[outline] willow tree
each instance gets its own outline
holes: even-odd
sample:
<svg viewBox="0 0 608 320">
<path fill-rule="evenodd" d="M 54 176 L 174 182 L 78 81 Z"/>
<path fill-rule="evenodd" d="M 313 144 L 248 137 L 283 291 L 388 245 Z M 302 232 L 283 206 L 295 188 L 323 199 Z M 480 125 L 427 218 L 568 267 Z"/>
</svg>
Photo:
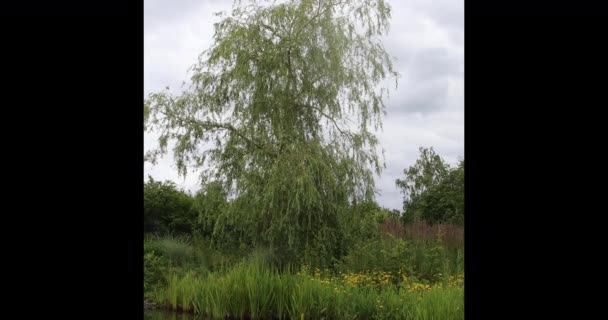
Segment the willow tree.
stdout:
<svg viewBox="0 0 608 320">
<path fill-rule="evenodd" d="M 286 259 L 314 251 L 323 258 L 341 255 L 345 239 L 340 226 L 349 219 L 348 208 L 354 202 L 368 201 L 374 197 L 373 172 L 379 174 L 383 164 L 378 155 L 378 142 L 372 131 L 381 126 L 387 89 L 381 86 L 382 79 L 397 78 L 390 59 L 381 42 L 381 36 L 389 30 L 390 7 L 383 1 L 354 0 L 350 1 L 294 0 L 290 1 L 242 4 L 236 2 L 231 15 L 218 14 L 222 19 L 215 24 L 214 45 L 199 56 L 199 60 L 192 68 L 191 85 L 179 95 L 172 95 L 168 91 L 151 94 L 145 101 L 145 128 L 160 134 L 158 148 L 148 153 L 147 158 L 154 162 L 158 156 L 166 153 L 170 141 L 174 142 L 173 154 L 179 173 L 185 176 L 190 168 L 200 168 L 203 184 L 210 180 L 221 181 L 234 199 L 221 222 L 230 219 L 248 227 L 245 236 L 257 245 L 267 245 L 273 252 Z M 221 232 L 222 226 L 218 224 L 215 232 Z"/>
</svg>

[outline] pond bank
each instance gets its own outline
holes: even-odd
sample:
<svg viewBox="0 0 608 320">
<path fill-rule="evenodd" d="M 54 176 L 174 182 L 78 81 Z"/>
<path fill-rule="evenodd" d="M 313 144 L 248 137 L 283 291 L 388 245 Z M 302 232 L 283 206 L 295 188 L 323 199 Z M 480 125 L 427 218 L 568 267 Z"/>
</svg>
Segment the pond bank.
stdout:
<svg viewBox="0 0 608 320">
<path fill-rule="evenodd" d="M 144 300 L 144 310 L 149 310 L 158 309 L 160 308 L 158 304 L 155 303 L 150 301 Z"/>
</svg>

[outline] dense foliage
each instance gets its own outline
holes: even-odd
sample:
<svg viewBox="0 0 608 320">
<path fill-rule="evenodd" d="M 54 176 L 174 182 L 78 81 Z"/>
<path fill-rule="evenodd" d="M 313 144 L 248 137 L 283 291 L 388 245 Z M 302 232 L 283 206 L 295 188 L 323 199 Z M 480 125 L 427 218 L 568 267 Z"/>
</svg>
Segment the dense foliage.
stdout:
<svg viewBox="0 0 608 320">
<path fill-rule="evenodd" d="M 232 202 L 220 223 L 237 221 L 248 229 L 242 232 L 256 244 L 269 247 L 284 262 L 307 257 L 310 252 L 322 253 L 324 261 L 343 254 L 345 238 L 342 221 L 349 219 L 349 208 L 352 203 L 373 200 L 373 172 L 379 173 L 382 165 L 376 153 L 377 140 L 370 130 L 381 125 L 386 89 L 378 86 L 384 78 L 396 76 L 389 56 L 379 39 L 388 29 L 391 8 L 382 0 L 372 2 L 367 0 L 339 1 L 301 0 L 263 5 L 254 1 L 245 6 L 237 5 L 231 14 L 215 25 L 214 43 L 193 67 L 191 88 L 176 96 L 165 92 L 151 94 L 145 102 L 145 128 L 159 133 L 159 147 L 147 155 L 148 160 L 155 161 L 156 156 L 166 153 L 169 141 L 176 143 L 173 152 L 179 172 L 184 175 L 190 167 L 204 168 L 201 180 L 221 183 L 226 191 L 238 200 Z"/>
<path fill-rule="evenodd" d="M 187 234 L 193 232 L 192 228 L 196 220 L 196 214 L 192 209 L 193 200 L 191 196 L 182 190 L 178 190 L 174 182 L 168 181 L 163 182 L 159 181 L 155 181 L 151 176 L 144 186 L 144 232 L 169 233 L 167 232 Z"/>
<path fill-rule="evenodd" d="M 424 220 L 433 223 L 449 222 L 462 225 L 464 221 L 464 160 L 459 161 L 458 166 L 452 167 L 447 163 L 431 148 L 420 147 L 420 156 L 414 165 L 404 171 L 405 179 L 397 179 L 396 184 L 404 194 L 403 219 L 408 222 Z"/>
</svg>

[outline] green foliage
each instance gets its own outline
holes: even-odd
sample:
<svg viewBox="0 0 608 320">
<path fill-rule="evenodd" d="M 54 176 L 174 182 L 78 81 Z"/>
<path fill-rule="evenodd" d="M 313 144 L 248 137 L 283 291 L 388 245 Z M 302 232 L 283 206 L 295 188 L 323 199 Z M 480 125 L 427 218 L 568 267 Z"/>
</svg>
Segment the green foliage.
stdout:
<svg viewBox="0 0 608 320">
<path fill-rule="evenodd" d="M 464 221 L 464 160 L 461 160 L 457 166 L 453 168 L 446 163 L 434 152 L 433 148 L 426 148 L 420 147 L 420 156 L 414 165 L 404 171 L 404 180 L 397 179 L 396 183 L 404 194 L 404 212 L 403 217 L 406 222 L 425 220 L 431 223 L 451 223 L 463 225 Z"/>
<path fill-rule="evenodd" d="M 149 181 L 144 184 L 144 232 L 149 233 L 165 233 L 188 234 L 192 232 L 192 227 L 196 222 L 196 217 L 195 213 L 192 209 L 192 197 L 183 191 L 177 189 L 176 185 L 171 181 L 161 182 L 149 177 Z"/>
<path fill-rule="evenodd" d="M 215 232 L 216 223 L 226 211 L 229 204 L 227 198 L 227 194 L 224 189 L 222 184 L 218 182 L 210 182 L 195 194 L 193 202 L 193 209 L 197 215 L 197 220 L 196 233 L 206 238 L 211 238 Z"/>
<path fill-rule="evenodd" d="M 191 239 L 186 237 L 164 236 L 160 237 L 156 236 L 147 236 L 144 241 L 144 256 L 149 255 L 151 268 L 158 267 L 166 277 L 170 273 L 183 274 L 187 272 L 205 273 L 220 269 L 223 267 L 232 265 L 239 261 L 241 252 L 228 253 L 215 250 L 204 240 L 200 239 Z M 151 282 L 157 286 L 161 286 L 166 283 L 164 279 L 159 279 L 154 272 Z"/>
<path fill-rule="evenodd" d="M 378 224 L 389 225 L 399 213 L 381 208 L 374 200 L 374 173 L 379 174 L 383 164 L 377 153 L 378 142 L 371 129 L 380 127 L 387 90 L 379 86 L 384 78 L 397 76 L 379 38 L 387 31 L 391 8 L 383 1 L 354 0 L 350 1 L 292 0 L 280 3 L 240 5 L 215 25 L 214 43 L 192 68 L 191 86 L 176 96 L 163 91 L 151 94 L 144 102 L 144 129 L 159 134 L 158 147 L 147 154 L 145 159 L 154 163 L 174 143 L 172 153 L 180 175 L 186 175 L 190 168 L 201 169 L 202 188 L 193 198 L 169 182 L 148 181 L 145 186 L 144 217 L 145 231 L 164 235 L 147 237 L 144 243 L 145 296 L 171 309 L 188 311 L 216 318 L 365 319 L 463 319 L 463 288 L 437 288 L 420 293 L 411 291 L 412 283 L 398 279 L 388 288 L 358 286 L 336 278 L 329 280 L 291 271 L 305 264 L 336 273 L 374 270 L 400 275 L 404 268 L 415 280 L 438 282 L 441 276 L 463 271 L 462 248 L 446 248 L 440 239 L 421 242 L 382 235 Z M 405 210 L 409 218 L 462 222 L 460 183 L 464 183 L 464 163 L 454 171 L 430 150 L 421 150 L 422 158 L 406 172 L 406 179 L 396 181 L 406 195 Z"/>
<path fill-rule="evenodd" d="M 340 269 L 343 272 L 363 272 L 375 270 L 380 270 L 398 273 L 403 266 L 407 263 L 410 256 L 407 242 L 403 240 L 390 237 L 382 237 L 372 241 L 360 241 L 343 260 Z M 411 273 L 413 270 L 405 270 Z"/>
<path fill-rule="evenodd" d="M 153 290 L 159 288 L 165 284 L 165 274 L 167 266 L 167 262 L 153 252 L 144 252 L 144 296 L 148 296 Z"/>
<path fill-rule="evenodd" d="M 226 315 L 243 319 L 255 318 L 358 319 L 462 319 L 463 297 L 461 287 L 433 287 L 448 283 L 449 275 L 460 275 L 463 271 L 462 249 L 450 250 L 444 247 L 441 232 L 433 242 L 411 240 L 406 241 L 389 236 L 379 237 L 377 232 L 373 237 L 362 239 L 337 267 L 322 274 L 303 272 L 294 273 L 298 266 L 278 270 L 271 251 L 263 249 L 254 250 L 248 255 L 239 252 L 237 256 L 246 257 L 238 262 L 207 248 L 200 240 L 178 237 L 157 237 L 149 236 L 144 240 L 145 297 L 174 310 L 182 310 L 205 315 L 211 318 L 222 318 Z M 392 278 L 387 286 L 377 286 L 377 280 L 356 285 L 351 284 L 338 273 L 352 276 L 361 273 L 390 274 Z M 420 292 L 410 292 L 412 287 L 430 285 L 431 289 Z M 368 212 L 369 221 L 376 227 L 375 217 Z M 407 274 L 407 279 L 402 279 L 401 274 Z M 372 204 L 360 206 L 370 208 Z"/>
<path fill-rule="evenodd" d="M 358 203 L 350 208 L 351 213 L 348 217 L 348 219 L 344 221 L 345 232 L 348 240 L 347 247 L 349 250 L 356 242 L 365 241 L 376 239 L 379 237 L 378 227 L 378 223 L 382 218 L 381 209 L 378 204 L 372 201 L 366 201 L 368 202 Z"/>
<path fill-rule="evenodd" d="M 202 168 L 202 182 L 218 181 L 235 200 L 215 223 L 214 230 L 237 225 L 247 229 L 235 231 L 239 237 L 270 248 L 283 262 L 295 260 L 305 252 L 319 252 L 326 261 L 340 256 L 344 251 L 344 233 L 341 222 L 347 219 L 351 202 L 373 199 L 373 170 L 379 174 L 382 164 L 376 153 L 378 141 L 368 128 L 380 127 L 387 90 L 378 86 L 384 78 L 397 76 L 380 40 L 380 36 L 387 32 L 390 7 L 382 0 L 372 2 L 365 0 L 339 1 L 302 0 L 264 6 L 254 1 L 247 6 L 237 5 L 230 15 L 215 24 L 214 45 L 202 54 L 198 63 L 194 65 L 191 88 L 176 96 L 163 92 L 151 94 L 145 102 L 145 129 L 160 133 L 159 146 L 145 157 L 154 163 L 157 156 L 166 153 L 169 141 L 175 141 L 173 153 L 179 173 L 185 175 L 190 167 Z M 203 143 L 213 144 L 210 148 L 200 149 Z"/>
<path fill-rule="evenodd" d="M 241 319 L 435 319 L 464 319 L 464 299 L 462 287 L 443 287 L 439 286 L 420 291 L 411 291 L 397 286 L 393 286 L 378 290 L 365 286 L 352 286 L 342 282 L 339 278 L 323 279 L 303 273 L 294 274 L 277 272 L 268 265 L 254 258 L 243 262 L 222 272 L 216 272 L 198 276 L 190 273 L 179 276 L 170 277 L 169 284 L 165 289 L 156 291 L 154 300 L 173 309 L 189 311 L 215 319 L 230 317 Z M 403 287 L 410 283 L 402 282 Z"/>
<path fill-rule="evenodd" d="M 157 240 L 155 246 L 161 255 L 166 259 L 171 262 L 171 265 L 182 266 L 186 263 L 194 258 L 194 248 L 188 243 L 186 238 L 165 237 Z"/>
<path fill-rule="evenodd" d="M 389 219 L 396 219 L 399 217 L 399 213 L 395 210 L 393 210 L 385 208 L 378 208 L 372 212 L 378 225 L 383 223 Z"/>
<path fill-rule="evenodd" d="M 463 248 L 448 248 L 438 240 L 432 243 L 417 241 L 407 241 L 388 235 L 369 241 L 362 241 L 356 244 L 347 256 L 340 262 L 339 269 L 342 273 L 353 272 L 359 272 L 382 271 L 397 276 L 401 271 L 422 280 L 435 281 L 442 275 L 455 275 L 464 271 Z"/>
</svg>

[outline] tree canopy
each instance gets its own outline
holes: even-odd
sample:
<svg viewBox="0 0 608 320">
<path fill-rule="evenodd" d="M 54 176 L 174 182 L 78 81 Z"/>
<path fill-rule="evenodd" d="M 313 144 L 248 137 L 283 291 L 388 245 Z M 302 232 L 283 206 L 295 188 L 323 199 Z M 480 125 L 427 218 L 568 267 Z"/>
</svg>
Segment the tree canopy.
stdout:
<svg viewBox="0 0 608 320">
<path fill-rule="evenodd" d="M 220 221 L 244 220 L 256 242 L 265 244 L 289 257 L 313 247 L 332 256 L 340 255 L 341 224 L 352 217 L 348 215 L 348 207 L 354 203 L 371 200 L 374 196 L 373 172 L 379 174 L 383 164 L 377 153 L 378 141 L 372 131 L 380 127 L 387 90 L 379 85 L 384 78 L 398 78 L 390 59 L 379 38 L 389 30 L 390 7 L 383 1 L 354 0 L 350 1 L 296 0 L 279 2 L 271 1 L 251 1 L 246 5 L 236 2 L 231 15 L 217 14 L 223 19 L 215 24 L 214 45 L 200 55 L 199 61 L 192 67 L 191 86 L 176 96 L 167 91 L 150 94 L 144 104 L 144 129 L 159 133 L 158 147 L 147 154 L 146 159 L 155 163 L 157 157 L 166 153 L 170 140 L 174 143 L 173 154 L 179 173 L 186 176 L 189 168 L 201 168 L 202 183 L 213 181 L 221 184 L 234 201 Z"/>
<path fill-rule="evenodd" d="M 396 184 L 402 191 L 404 195 L 403 216 L 406 221 L 424 220 L 432 223 L 445 222 L 464 224 L 464 160 L 459 161 L 457 167 L 452 167 L 436 154 L 432 147 L 428 148 L 420 147 L 420 157 L 415 164 L 404 170 L 404 179 L 396 179 Z"/>
<path fill-rule="evenodd" d="M 175 184 L 169 181 L 161 182 L 149 177 L 149 179 L 144 185 L 144 232 L 171 233 L 190 233 L 196 219 L 196 214 L 192 209 L 192 199 L 189 194 L 177 188 Z"/>
</svg>

